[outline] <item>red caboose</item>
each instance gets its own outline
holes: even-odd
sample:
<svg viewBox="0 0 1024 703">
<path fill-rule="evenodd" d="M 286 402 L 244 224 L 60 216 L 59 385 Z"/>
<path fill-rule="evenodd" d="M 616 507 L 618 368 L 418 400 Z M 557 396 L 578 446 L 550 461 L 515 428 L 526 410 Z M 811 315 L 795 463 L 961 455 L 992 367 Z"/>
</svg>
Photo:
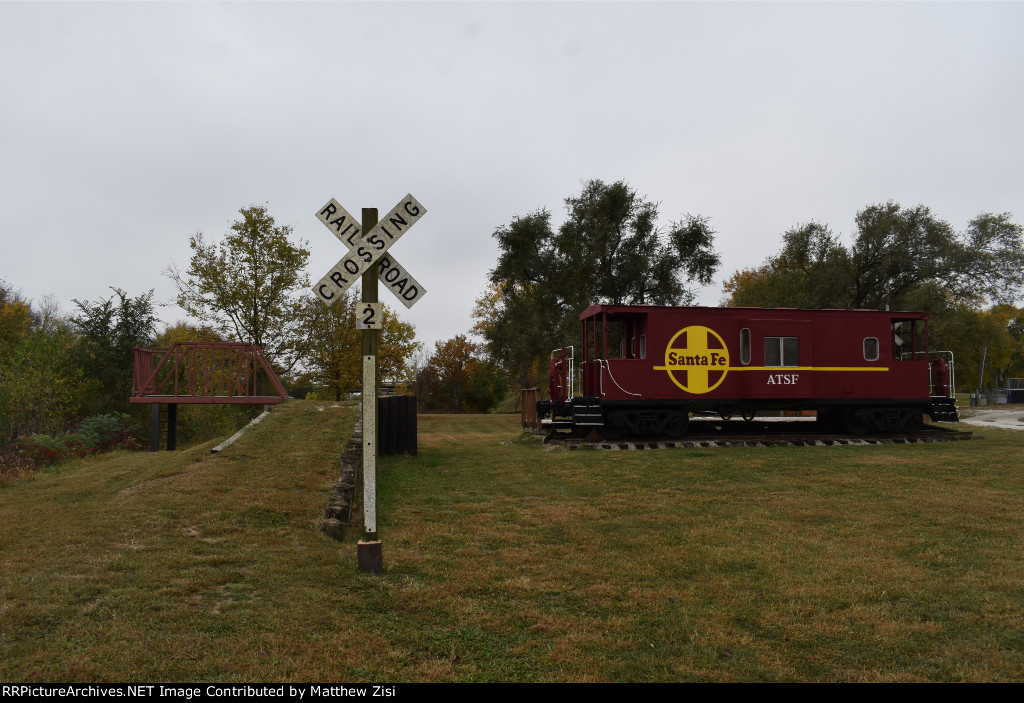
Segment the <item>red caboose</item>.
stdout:
<svg viewBox="0 0 1024 703">
<path fill-rule="evenodd" d="M 928 352 L 928 313 L 912 312 L 593 305 L 582 312 L 580 380 L 583 394 L 570 399 L 565 391 L 570 373 L 564 356 L 552 363 L 552 399 L 538 404 L 538 413 L 556 426 L 601 427 L 606 435 L 661 433 L 679 435 L 686 431 L 691 411 L 716 411 L 724 417 L 738 414 L 750 417 L 759 410 L 814 410 L 822 421 L 841 424 L 850 432 L 861 433 L 871 429 L 913 431 L 920 428 L 925 413 L 940 421 L 956 421 L 957 415 L 950 389 L 949 368 L 944 359 Z"/>
</svg>

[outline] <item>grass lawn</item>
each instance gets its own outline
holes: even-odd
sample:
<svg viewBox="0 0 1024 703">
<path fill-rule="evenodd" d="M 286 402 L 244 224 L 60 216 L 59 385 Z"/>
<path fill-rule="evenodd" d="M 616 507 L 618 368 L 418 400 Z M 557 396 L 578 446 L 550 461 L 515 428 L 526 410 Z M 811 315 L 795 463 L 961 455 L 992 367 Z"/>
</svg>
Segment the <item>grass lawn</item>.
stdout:
<svg viewBox="0 0 1024 703">
<path fill-rule="evenodd" d="M 223 454 L 211 456 L 211 443 L 176 453 L 121 453 L 68 463 L 30 479 L 0 486 L 0 676 L 1 680 L 326 681 L 1024 681 L 1024 509 L 1024 433 L 973 428 L 983 441 L 907 445 L 682 449 L 626 452 L 568 451 L 519 436 L 518 415 L 420 416 L 420 456 L 382 458 L 379 467 L 379 526 L 386 566 L 383 578 L 355 570 L 357 529 L 346 543 L 331 542 L 316 529 L 353 424 L 353 409 L 298 401 L 286 403 Z"/>
</svg>

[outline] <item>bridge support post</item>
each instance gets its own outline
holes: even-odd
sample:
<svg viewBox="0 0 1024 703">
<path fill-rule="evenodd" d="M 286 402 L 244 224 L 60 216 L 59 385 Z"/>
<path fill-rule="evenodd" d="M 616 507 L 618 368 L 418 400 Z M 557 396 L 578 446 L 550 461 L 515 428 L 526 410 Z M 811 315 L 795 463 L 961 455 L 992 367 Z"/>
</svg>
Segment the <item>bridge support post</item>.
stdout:
<svg viewBox="0 0 1024 703">
<path fill-rule="evenodd" d="M 150 452 L 156 452 L 160 450 L 160 437 L 161 433 L 160 422 L 161 404 L 152 402 L 151 407 L 150 448 Z M 169 403 L 167 406 L 167 429 L 166 450 L 173 452 L 176 448 L 177 408 L 177 403 Z"/>
<path fill-rule="evenodd" d="M 173 452 L 176 448 L 177 411 L 178 403 L 168 403 L 167 426 L 167 434 L 166 449 Z"/>
<path fill-rule="evenodd" d="M 152 403 L 151 408 L 150 448 L 151 453 L 159 451 L 160 437 L 160 403 Z"/>
</svg>

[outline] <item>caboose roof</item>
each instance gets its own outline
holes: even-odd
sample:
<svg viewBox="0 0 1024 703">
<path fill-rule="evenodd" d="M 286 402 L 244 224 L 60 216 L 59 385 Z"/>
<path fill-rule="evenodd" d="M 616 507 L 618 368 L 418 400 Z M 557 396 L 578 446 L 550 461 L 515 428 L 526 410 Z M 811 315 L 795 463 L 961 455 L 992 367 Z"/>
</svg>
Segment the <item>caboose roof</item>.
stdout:
<svg viewBox="0 0 1024 703">
<path fill-rule="evenodd" d="M 692 313 L 719 316 L 748 316 L 752 314 L 767 317 L 791 318 L 796 315 L 806 317 L 833 316 L 837 314 L 863 316 L 880 316 L 903 319 L 929 319 L 930 313 L 915 311 L 884 311 L 873 309 L 817 309 L 738 307 L 675 306 L 635 305 L 616 305 L 598 304 L 589 306 L 580 313 L 579 319 L 584 320 L 596 315 L 604 313 L 611 315 L 616 314 L 673 312 L 678 313 Z"/>
</svg>

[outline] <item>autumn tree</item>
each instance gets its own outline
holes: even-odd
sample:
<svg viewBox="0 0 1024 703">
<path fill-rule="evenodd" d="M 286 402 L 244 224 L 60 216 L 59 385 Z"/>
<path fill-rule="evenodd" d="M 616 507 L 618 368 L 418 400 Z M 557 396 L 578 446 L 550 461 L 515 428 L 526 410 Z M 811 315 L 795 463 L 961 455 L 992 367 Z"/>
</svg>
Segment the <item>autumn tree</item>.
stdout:
<svg viewBox="0 0 1024 703">
<path fill-rule="evenodd" d="M 1004 368 L 1001 375 L 1003 379 L 1016 378 L 1024 378 L 1024 307 L 1000 306 L 1004 308 L 1009 308 L 1008 313 L 1004 318 L 1006 329 L 1012 340 L 1008 363 Z"/>
<path fill-rule="evenodd" d="M 379 333 L 377 360 L 379 375 L 384 380 L 404 381 L 411 380 L 412 374 L 411 359 L 424 345 L 415 339 L 415 326 L 400 319 L 392 308 L 385 304 L 383 308 L 383 318 L 382 327 Z"/>
<path fill-rule="evenodd" d="M 720 261 L 713 247 L 713 232 L 706 218 L 691 215 L 665 226 L 658 226 L 658 208 L 622 181 L 609 184 L 592 179 L 578 196 L 565 199 L 566 219 L 555 231 L 548 210 L 536 211 L 497 228 L 493 235 L 499 246 L 499 259 L 488 278 L 500 297 L 485 308 L 491 319 L 477 318 L 492 357 L 522 379 L 527 369 L 536 368 L 552 348 L 573 343 L 578 333 L 578 314 L 588 305 L 598 303 L 623 304 L 686 304 L 694 299 L 689 284 L 708 284 Z"/>
<path fill-rule="evenodd" d="M 24 433 L 61 431 L 78 416 L 86 387 L 75 356 L 76 337 L 68 322 L 56 313 L 55 307 L 45 302 L 41 309 L 36 309 L 18 293 L 0 281 L 0 446 Z"/>
<path fill-rule="evenodd" d="M 256 343 L 279 372 L 286 372 L 294 366 L 301 353 L 301 338 L 296 334 L 302 319 L 299 293 L 309 287 L 309 280 L 304 271 L 309 255 L 305 242 L 292 243 L 292 227 L 277 225 L 265 206 L 251 206 L 240 210 L 241 219 L 235 221 L 221 242 L 208 244 L 200 232 L 189 240 L 192 255 L 188 269 L 182 272 L 172 264 L 165 272 L 174 282 L 178 290 L 177 303 L 189 314 L 232 340 Z"/>
<path fill-rule="evenodd" d="M 11 349 L 0 364 L 0 443 L 26 433 L 55 433 L 63 430 L 79 416 L 87 386 L 80 367 L 75 363 L 75 334 L 67 323 L 61 321 L 48 328 L 35 327 Z"/>
<path fill-rule="evenodd" d="M 163 331 L 157 334 L 153 346 L 159 348 L 168 348 L 177 342 L 188 342 L 192 341 L 205 342 L 215 342 L 224 341 L 222 336 L 209 325 L 196 325 L 183 321 L 179 321 L 174 324 L 166 326 Z"/>
<path fill-rule="evenodd" d="M 361 383 L 361 331 L 356 326 L 356 307 L 358 303 L 356 296 L 346 293 L 329 308 L 309 296 L 303 301 L 301 335 L 306 343 L 302 363 L 314 383 L 323 387 L 337 400 L 359 388 Z M 404 380 L 410 377 L 410 359 L 423 344 L 415 340 L 415 326 L 399 319 L 390 306 L 384 305 L 382 327 L 379 333 L 377 362 L 379 375 L 384 379 Z"/>
<path fill-rule="evenodd" d="M 32 310 L 29 303 L 17 292 L 0 279 L 0 354 L 16 345 L 19 340 L 28 334 L 33 322 Z"/>
<path fill-rule="evenodd" d="M 434 402 L 449 403 L 456 413 L 460 410 L 463 391 L 470 378 L 470 365 L 477 351 L 477 346 L 464 335 L 459 335 L 449 340 L 436 342 L 434 351 L 426 368 L 420 373 L 433 383 Z"/>
</svg>

